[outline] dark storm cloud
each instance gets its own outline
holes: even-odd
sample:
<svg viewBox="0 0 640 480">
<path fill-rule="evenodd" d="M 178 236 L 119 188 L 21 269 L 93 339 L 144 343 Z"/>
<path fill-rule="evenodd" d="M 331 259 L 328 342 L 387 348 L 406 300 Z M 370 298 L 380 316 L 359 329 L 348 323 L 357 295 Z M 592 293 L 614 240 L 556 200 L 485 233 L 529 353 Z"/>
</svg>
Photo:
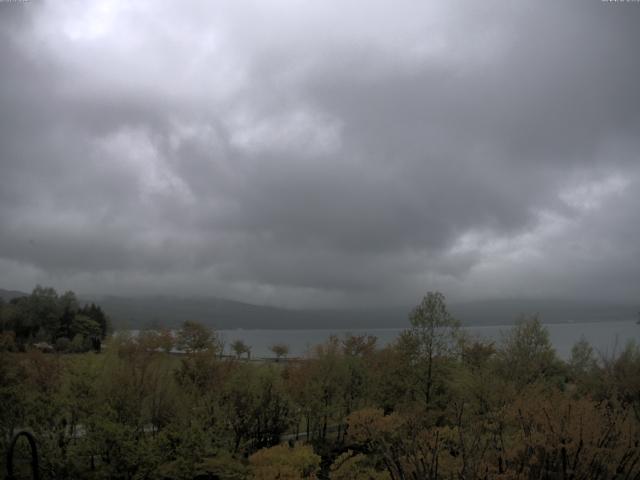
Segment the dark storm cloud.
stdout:
<svg viewBox="0 0 640 480">
<path fill-rule="evenodd" d="M 0 223 L 0 262 L 8 288 L 27 288 L 36 281 L 87 291 L 173 291 L 225 295 L 292 305 L 411 301 L 427 288 L 441 288 L 456 297 L 531 295 L 637 297 L 640 272 L 629 259 L 638 257 L 640 112 L 638 42 L 639 5 L 596 1 L 507 5 L 500 2 L 399 3 L 392 8 L 379 2 L 307 5 L 279 0 L 270 4 L 135 2 L 0 4 Z"/>
</svg>

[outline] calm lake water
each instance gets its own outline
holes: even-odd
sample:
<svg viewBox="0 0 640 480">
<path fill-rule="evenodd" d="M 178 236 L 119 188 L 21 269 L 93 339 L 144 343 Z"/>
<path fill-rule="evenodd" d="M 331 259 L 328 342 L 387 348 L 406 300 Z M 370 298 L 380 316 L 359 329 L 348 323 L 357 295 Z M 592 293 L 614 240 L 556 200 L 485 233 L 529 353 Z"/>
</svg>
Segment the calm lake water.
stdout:
<svg viewBox="0 0 640 480">
<path fill-rule="evenodd" d="M 252 348 L 252 357 L 272 357 L 269 347 L 276 343 L 284 343 L 290 347 L 290 356 L 303 356 L 314 345 L 324 342 L 331 335 L 343 336 L 349 333 L 356 335 L 369 334 L 377 337 L 379 347 L 394 340 L 403 329 L 391 329 L 343 330 L 308 329 L 304 330 L 219 330 L 226 344 L 225 350 L 230 354 L 228 345 L 239 338 Z M 552 324 L 544 324 L 549 332 L 551 340 L 559 356 L 566 359 L 570 356 L 572 346 L 583 337 L 599 352 L 606 355 L 619 353 L 630 340 L 640 341 L 640 326 L 632 321 L 617 322 Z M 512 326 L 484 326 L 464 327 L 473 335 L 498 342 Z"/>
</svg>

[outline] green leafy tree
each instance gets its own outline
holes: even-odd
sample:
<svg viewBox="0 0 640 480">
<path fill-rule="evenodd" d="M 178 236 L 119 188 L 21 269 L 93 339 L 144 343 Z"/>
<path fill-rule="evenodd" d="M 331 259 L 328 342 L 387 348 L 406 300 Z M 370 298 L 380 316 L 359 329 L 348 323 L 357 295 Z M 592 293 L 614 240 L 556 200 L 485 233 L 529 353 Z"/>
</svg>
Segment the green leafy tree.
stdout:
<svg viewBox="0 0 640 480">
<path fill-rule="evenodd" d="M 542 324 L 538 316 L 534 316 L 521 318 L 516 324 L 503 338 L 501 347 L 498 352 L 503 374 L 518 385 L 525 385 L 541 379 L 554 377 L 561 373 L 561 367 L 551 343 L 548 331 Z"/>
<path fill-rule="evenodd" d="M 99 324 L 94 320 L 90 317 L 85 315 L 80 314 L 76 314 L 73 318 L 71 325 L 70 331 L 72 335 L 80 335 L 85 338 L 90 337 L 99 337 L 101 334 L 101 328 Z"/>
<path fill-rule="evenodd" d="M 77 312 L 88 317 L 95 321 L 100 327 L 100 337 L 104 339 L 110 331 L 111 327 L 111 323 L 109 318 L 102 309 L 102 308 L 94 303 L 89 304 L 91 305 L 86 305 Z"/>
<path fill-rule="evenodd" d="M 409 317 L 411 327 L 401 339 L 401 345 L 406 349 L 414 364 L 415 371 L 419 376 L 417 382 L 421 387 L 425 402 L 428 406 L 431 402 L 435 377 L 438 372 L 437 362 L 443 357 L 451 355 L 455 352 L 457 336 L 459 329 L 459 323 L 448 311 L 444 295 L 439 292 L 428 292 L 419 305 L 414 308 Z"/>
<path fill-rule="evenodd" d="M 88 339 L 95 338 L 104 338 L 109 328 L 109 320 L 100 307 L 94 304 L 80 308 L 75 293 L 70 290 L 59 296 L 53 288 L 37 285 L 30 295 L 12 299 L 8 304 L 0 306 L 0 332 L 9 331 L 14 332 L 16 342 L 23 350 L 30 344 L 38 342 L 46 342 L 54 345 L 57 339 L 63 337 L 71 340 L 78 334 L 82 335 L 88 348 L 92 348 Z"/>
<path fill-rule="evenodd" d="M 23 345 L 31 343 L 40 329 L 43 327 L 50 337 L 49 340 L 52 341 L 58 328 L 61 313 L 57 293 L 53 288 L 45 288 L 37 285 L 30 296 L 11 299 L 10 303 L 13 307 L 11 310 L 11 316 L 10 320 L 11 328 L 16 333 L 16 340 Z"/>
</svg>

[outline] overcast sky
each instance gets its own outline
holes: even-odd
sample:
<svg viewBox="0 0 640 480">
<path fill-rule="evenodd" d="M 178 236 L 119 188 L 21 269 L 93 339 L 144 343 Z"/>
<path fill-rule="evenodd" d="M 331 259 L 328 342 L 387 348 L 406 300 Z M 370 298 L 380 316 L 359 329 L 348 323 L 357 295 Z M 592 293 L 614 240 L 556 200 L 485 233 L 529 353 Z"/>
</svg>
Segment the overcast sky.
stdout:
<svg viewBox="0 0 640 480">
<path fill-rule="evenodd" d="M 425 291 L 438 289 L 454 300 L 507 297 L 640 300 L 640 3 L 581 1 L 275 1 L 34 1 L 0 3 L 0 288 L 29 290 L 37 283 L 88 293 L 141 294 L 172 293 L 218 296 L 283 306 L 414 305 Z"/>
</svg>

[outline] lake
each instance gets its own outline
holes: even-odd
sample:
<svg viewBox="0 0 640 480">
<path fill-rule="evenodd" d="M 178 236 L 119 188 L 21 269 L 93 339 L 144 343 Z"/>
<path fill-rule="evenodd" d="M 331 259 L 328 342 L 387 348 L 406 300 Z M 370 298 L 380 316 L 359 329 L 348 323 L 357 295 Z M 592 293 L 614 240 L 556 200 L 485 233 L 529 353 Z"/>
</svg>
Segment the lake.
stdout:
<svg viewBox="0 0 640 480">
<path fill-rule="evenodd" d="M 378 337 L 378 346 L 383 346 L 394 340 L 403 329 L 389 328 L 385 329 L 362 329 L 342 330 L 330 329 L 270 330 L 246 330 L 242 329 L 230 330 L 218 330 L 226 344 L 225 351 L 230 354 L 228 345 L 239 338 L 252 348 L 252 357 L 273 357 L 269 347 L 276 343 L 284 343 L 290 347 L 290 356 L 304 356 L 311 346 L 324 342 L 331 335 L 343 336 L 349 333 L 356 335 L 369 334 Z M 572 346 L 583 337 L 601 354 L 608 355 L 619 353 L 630 339 L 640 343 L 640 326 L 632 321 L 611 322 L 544 324 L 549 332 L 551 341 L 559 356 L 565 359 L 569 358 Z M 498 326 L 470 326 L 463 329 L 475 336 L 499 342 L 504 334 L 510 329 L 510 325 Z"/>
</svg>

